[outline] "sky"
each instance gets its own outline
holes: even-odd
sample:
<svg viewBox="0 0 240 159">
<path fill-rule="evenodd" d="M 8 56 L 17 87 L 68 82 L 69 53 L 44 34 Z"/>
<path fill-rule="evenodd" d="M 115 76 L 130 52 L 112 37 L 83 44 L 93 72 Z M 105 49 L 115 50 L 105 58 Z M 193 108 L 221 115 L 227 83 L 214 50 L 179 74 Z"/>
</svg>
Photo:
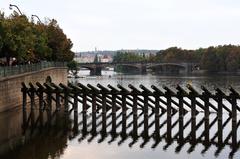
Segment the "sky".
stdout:
<svg viewBox="0 0 240 159">
<path fill-rule="evenodd" d="M 57 20 L 60 26 L 73 43 L 73 51 L 91 51 L 95 49 L 102 50 L 137 49 L 164 49 L 175 46 L 187 49 L 195 49 L 202 47 L 214 46 L 228 44 L 240 45 L 240 0 L 0 0 L 0 10 L 5 12 L 7 16 L 13 12 L 9 8 L 9 4 L 14 4 L 18 6 L 23 13 L 30 17 L 34 14 L 38 15 L 43 22 L 45 18 L 53 18 Z"/>
</svg>

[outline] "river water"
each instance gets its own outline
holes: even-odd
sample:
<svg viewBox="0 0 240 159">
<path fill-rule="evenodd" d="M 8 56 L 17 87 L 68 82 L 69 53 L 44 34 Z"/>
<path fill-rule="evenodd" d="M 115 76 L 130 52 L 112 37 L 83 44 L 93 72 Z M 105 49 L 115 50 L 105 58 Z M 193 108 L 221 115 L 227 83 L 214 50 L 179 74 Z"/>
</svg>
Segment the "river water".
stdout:
<svg viewBox="0 0 240 159">
<path fill-rule="evenodd" d="M 230 145 L 227 140 L 229 134 L 231 135 L 231 121 L 228 120 L 228 114 L 223 114 L 223 120 L 226 124 L 222 132 L 223 139 L 227 142 L 220 145 L 216 144 L 217 139 L 213 137 L 218 134 L 217 123 L 215 122 L 216 114 L 210 114 L 210 140 L 207 144 L 200 141 L 181 141 L 174 139 L 169 141 L 165 138 L 158 140 L 151 138 L 146 139 L 141 137 L 135 138 L 131 136 L 124 138 L 120 136 L 116 137 L 112 135 L 103 136 L 99 134 L 94 135 L 82 133 L 81 130 L 83 127 L 80 123 L 76 124 L 73 115 L 66 117 L 58 117 L 49 125 L 43 129 L 33 126 L 23 129 L 22 122 L 22 110 L 14 110 L 8 113 L 0 114 L 0 129 L 1 133 L 0 142 L 0 158 L 19 158 L 30 159 L 34 158 L 39 159 L 52 159 L 56 158 L 65 159 L 73 159 L 77 158 L 88 159 L 100 159 L 125 158 L 130 159 L 134 158 L 143 159 L 153 158 L 184 159 L 192 159 L 215 158 L 221 159 L 232 158 L 240 159 L 240 152 Z M 99 83 L 105 86 L 109 84 L 115 87 L 119 84 L 127 88 L 129 83 L 137 87 L 142 84 L 150 89 L 153 84 L 161 89 L 163 85 L 167 86 L 175 91 L 175 86 L 180 85 L 187 90 L 186 85 L 190 84 L 200 92 L 201 84 L 213 92 L 216 87 L 220 88 L 227 93 L 229 92 L 228 88 L 231 86 L 240 92 L 240 77 L 235 75 L 221 76 L 183 76 L 177 75 L 173 76 L 145 75 L 126 75 L 120 74 L 110 71 L 102 71 L 103 76 L 93 77 L 95 76 L 88 76 L 89 71 L 81 71 L 79 75 L 81 78 L 68 80 L 73 83 L 91 84 L 95 86 Z M 187 124 L 190 119 L 190 114 L 186 114 L 184 118 L 186 126 L 185 131 L 185 136 L 188 136 L 191 126 Z M 175 128 L 179 125 L 177 114 L 173 114 L 172 118 L 173 124 L 175 121 L 177 126 L 172 128 L 173 136 L 179 131 Z M 204 125 L 199 124 L 199 127 L 196 132 L 196 136 L 201 136 L 204 131 Z M 203 113 L 199 113 L 196 118 L 197 123 L 203 122 Z M 237 141 L 240 141 L 240 130 L 237 128 Z M 159 120 L 163 121 L 168 117 L 164 113 Z M 81 121 L 82 115 L 80 112 L 77 121 Z M 163 124 L 162 133 L 166 130 L 166 125 Z M 150 133 L 154 131 L 151 128 Z M 37 122 L 37 117 L 33 117 L 35 118 Z"/>
</svg>

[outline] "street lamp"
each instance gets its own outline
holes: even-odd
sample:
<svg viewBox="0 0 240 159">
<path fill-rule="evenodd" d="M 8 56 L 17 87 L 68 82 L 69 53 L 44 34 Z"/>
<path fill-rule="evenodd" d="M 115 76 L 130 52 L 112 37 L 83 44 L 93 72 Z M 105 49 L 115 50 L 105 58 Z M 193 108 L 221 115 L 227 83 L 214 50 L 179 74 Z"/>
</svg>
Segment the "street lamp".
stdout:
<svg viewBox="0 0 240 159">
<path fill-rule="evenodd" d="M 40 23 L 42 23 L 40 19 L 37 15 L 30 15 L 33 17 L 31 18 L 36 17 Z"/>
<path fill-rule="evenodd" d="M 10 11 L 11 9 L 12 11 L 13 7 L 17 8 L 17 9 L 21 16 L 22 15 L 23 15 L 21 11 L 20 10 L 17 5 L 10 4 L 9 7 Z"/>
</svg>

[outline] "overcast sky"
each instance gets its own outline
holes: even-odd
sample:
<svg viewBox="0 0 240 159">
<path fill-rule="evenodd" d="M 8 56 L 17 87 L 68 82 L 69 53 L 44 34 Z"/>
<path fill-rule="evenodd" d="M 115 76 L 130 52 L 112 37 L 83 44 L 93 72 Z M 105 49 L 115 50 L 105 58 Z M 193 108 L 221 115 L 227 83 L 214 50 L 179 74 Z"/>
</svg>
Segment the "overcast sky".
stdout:
<svg viewBox="0 0 240 159">
<path fill-rule="evenodd" d="M 61 27 L 74 44 L 73 51 L 87 51 L 94 50 L 95 46 L 99 50 L 135 49 L 164 49 L 169 47 L 176 46 L 188 49 L 193 49 L 201 47 L 207 47 L 211 45 L 236 44 L 240 44 L 240 0 L 0 0 L 0 9 L 10 15 L 9 5 L 10 3 L 18 5 L 21 11 L 30 17 L 32 14 L 36 14 L 42 19 L 47 17 L 56 19 Z"/>
</svg>

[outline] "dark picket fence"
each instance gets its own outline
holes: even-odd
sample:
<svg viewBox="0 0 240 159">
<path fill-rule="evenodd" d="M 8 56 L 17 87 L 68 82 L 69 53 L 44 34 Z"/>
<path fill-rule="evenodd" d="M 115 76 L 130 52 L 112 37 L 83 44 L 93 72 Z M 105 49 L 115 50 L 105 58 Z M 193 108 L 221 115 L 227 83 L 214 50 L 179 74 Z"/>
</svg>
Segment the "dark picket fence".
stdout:
<svg viewBox="0 0 240 159">
<path fill-rule="evenodd" d="M 218 88 L 212 94 L 206 87 L 201 87 L 202 92 L 200 93 L 194 89 L 191 85 L 187 85 L 187 90 L 178 85 L 175 91 L 165 86 L 161 89 L 153 85 L 151 86 L 151 90 L 140 84 L 140 89 L 130 85 L 126 88 L 120 85 L 116 87 L 109 85 L 107 87 L 97 84 L 97 87 L 89 84 L 85 85 L 79 83 L 75 85 L 70 83 L 67 85 L 61 84 L 57 85 L 53 83 L 49 82 L 43 84 L 37 83 L 35 84 L 30 83 L 28 84 L 22 83 L 23 105 L 23 123 L 27 123 L 31 120 L 26 116 L 27 112 L 28 101 L 30 101 L 29 105 L 31 110 L 39 110 L 40 113 L 46 110 L 50 115 L 49 119 L 51 119 L 51 115 L 63 109 L 67 115 L 74 111 L 74 118 L 78 118 L 78 113 L 81 112 L 82 116 L 82 133 L 89 133 L 89 128 L 90 124 L 92 128 L 90 133 L 94 134 L 98 134 L 97 127 L 101 126 L 101 134 L 108 134 L 107 128 L 111 125 L 111 134 L 117 134 L 117 128 L 121 125 L 120 136 L 131 136 L 136 139 L 139 135 L 139 126 L 143 125 L 143 131 L 140 136 L 146 138 L 153 137 L 157 139 L 164 137 L 168 140 L 176 139 L 181 143 L 179 149 L 187 142 L 194 143 L 201 143 L 208 148 L 211 144 L 219 146 L 218 154 L 222 149 L 224 145 L 230 145 L 235 152 L 240 145 L 240 141 L 238 141 L 237 132 L 240 123 L 237 119 L 237 114 L 240 110 L 239 103 L 240 96 L 237 91 L 230 87 L 229 89 L 230 93 L 226 94 Z M 224 137 L 223 130 L 231 119 L 231 128 L 227 137 Z M 217 132 L 211 137 L 210 132 L 216 122 L 217 124 Z M 191 125 L 190 135 L 185 136 L 184 131 L 188 125 Z M 203 125 L 205 130 L 199 135 L 197 135 L 197 130 Z M 177 133 L 173 134 L 173 129 L 178 123 L 179 127 Z M 199 114 L 203 114 L 203 119 L 199 121 L 195 119 Z M 189 113 L 191 118 L 186 121 L 183 116 Z M 178 120 L 173 122 L 172 118 L 178 113 Z M 166 131 L 161 133 L 161 129 L 166 124 Z M 216 118 L 210 120 L 210 114 L 214 114 Z M 154 126 L 154 131 L 151 135 L 149 129 Z M 126 130 L 131 126 L 132 130 L 129 134 Z M 162 121 L 161 116 L 166 115 L 166 120 Z M 130 124 L 126 121 L 131 117 L 132 120 Z M 106 122 L 110 117 L 111 123 Z M 87 123 L 91 118 L 91 124 Z M 102 122 L 97 123 L 98 118 Z M 91 116 L 87 115 L 90 110 Z M 227 119 L 222 116 L 227 115 Z M 139 120 L 141 116 L 142 121 Z"/>
</svg>

